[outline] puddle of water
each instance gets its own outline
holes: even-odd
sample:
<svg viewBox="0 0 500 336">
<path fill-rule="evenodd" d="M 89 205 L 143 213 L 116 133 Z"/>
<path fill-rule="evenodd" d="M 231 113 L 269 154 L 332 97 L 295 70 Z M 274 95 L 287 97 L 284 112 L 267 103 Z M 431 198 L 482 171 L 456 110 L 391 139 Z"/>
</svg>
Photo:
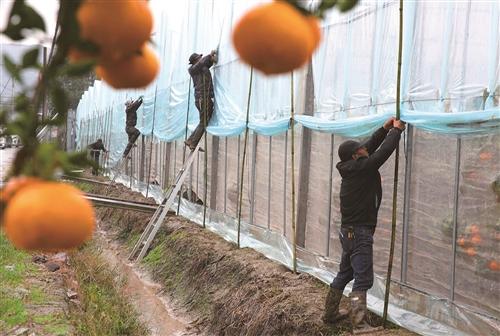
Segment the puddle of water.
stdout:
<svg viewBox="0 0 500 336">
<path fill-rule="evenodd" d="M 103 250 L 102 255 L 110 265 L 116 268 L 120 274 L 124 276 L 127 280 L 123 291 L 133 305 L 140 314 L 142 321 L 149 327 L 152 336 L 181 336 L 187 334 L 188 323 L 175 316 L 170 304 L 167 299 L 163 298 L 157 294 L 162 285 L 157 284 L 152 281 L 144 274 L 134 268 L 132 264 L 127 262 L 125 257 L 120 254 L 120 248 L 110 243 Z M 191 331 L 190 335 L 193 335 Z"/>
</svg>

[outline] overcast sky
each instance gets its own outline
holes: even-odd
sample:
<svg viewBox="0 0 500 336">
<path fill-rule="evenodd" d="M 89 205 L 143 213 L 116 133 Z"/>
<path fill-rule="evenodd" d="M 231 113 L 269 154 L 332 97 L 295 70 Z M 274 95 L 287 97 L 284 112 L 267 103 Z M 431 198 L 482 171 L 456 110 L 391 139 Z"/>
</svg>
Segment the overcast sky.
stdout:
<svg viewBox="0 0 500 336">
<path fill-rule="evenodd" d="M 37 37 L 41 38 L 43 43 L 50 44 L 54 30 L 55 30 L 57 15 L 57 11 L 60 3 L 56 0 L 27 0 L 26 2 L 36 10 L 41 15 L 45 22 L 47 32 L 46 36 L 42 35 Z M 8 17 L 14 0 L 0 0 L 0 29 L 4 30 L 7 24 Z M 30 38 L 21 42 L 24 44 L 39 44 L 39 40 Z M 2 35 L 0 35 L 0 43 L 4 44 L 12 41 L 9 39 Z"/>
<path fill-rule="evenodd" d="M 19 61 L 23 53 L 30 49 L 35 45 L 39 45 L 41 43 L 50 47 L 51 40 L 55 29 L 57 14 L 59 3 L 57 0 L 28 0 L 27 3 L 31 5 L 43 18 L 45 22 L 47 33 L 38 35 L 36 38 L 31 38 L 18 42 L 14 42 L 0 33 L 0 59 L 2 54 L 8 54 L 14 61 Z M 0 63 L 0 104 L 5 104 L 20 88 L 13 84 L 10 77 L 3 67 L 3 59 Z M 0 0 L 0 30 L 4 30 L 7 24 L 8 17 L 14 0 Z M 27 84 L 33 83 L 37 77 L 37 72 L 29 71 L 24 74 L 24 79 Z"/>
</svg>

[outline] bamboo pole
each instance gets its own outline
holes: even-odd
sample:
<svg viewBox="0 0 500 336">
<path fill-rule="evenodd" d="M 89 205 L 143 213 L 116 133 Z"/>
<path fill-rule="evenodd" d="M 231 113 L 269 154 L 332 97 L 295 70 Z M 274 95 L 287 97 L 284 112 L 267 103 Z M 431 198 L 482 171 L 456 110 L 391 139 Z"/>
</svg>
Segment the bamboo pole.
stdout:
<svg viewBox="0 0 500 336">
<path fill-rule="evenodd" d="M 152 162 L 153 146 L 154 131 L 155 121 L 156 103 L 157 97 L 157 93 L 158 83 L 155 87 L 154 105 L 153 110 L 152 128 L 151 133 L 150 151 L 148 172 L 147 179 L 146 184 L 147 182 L 146 197 L 147 199 L 148 197 L 149 188 L 150 182 L 150 178 Z"/>
<path fill-rule="evenodd" d="M 203 212 L 203 228 L 207 227 L 206 226 L 207 201 L 208 190 L 208 149 L 207 126 L 207 98 L 205 95 L 204 99 L 204 111 L 203 115 L 204 133 L 204 145 L 205 149 L 204 158 L 204 196 L 203 205 L 204 203 Z M 203 81 L 204 93 L 205 94 L 205 77 L 203 77 Z M 214 106 L 211 108 L 213 109 L 216 107 Z"/>
<path fill-rule="evenodd" d="M 188 128 L 189 116 L 190 108 L 191 88 L 191 78 L 190 76 L 188 87 L 188 93 L 187 110 L 185 126 L 184 146 L 183 153 L 183 157 L 182 161 L 184 167 L 185 160 L 186 144 Z M 182 185 L 179 192 L 179 197 L 177 210 L 177 214 L 179 214 L 180 210 L 180 206 L 183 188 Z M 191 195 L 187 196 L 190 200 Z M 189 182 L 191 185 L 191 180 Z"/>
<path fill-rule="evenodd" d="M 291 209 L 292 231 L 293 253 L 292 251 L 293 265 L 293 272 L 295 273 L 297 270 L 297 259 L 296 255 L 297 247 L 297 240 L 296 223 L 295 212 L 296 208 L 295 199 L 295 146 L 294 141 L 295 137 L 294 124 L 294 85 L 293 70 L 291 73 L 291 109 L 290 116 L 291 138 L 291 194 L 292 198 L 291 200 L 292 204 Z"/>
<path fill-rule="evenodd" d="M 389 258 L 386 282 L 383 315 L 383 321 L 384 329 L 387 325 L 387 318 L 389 299 L 390 286 L 393 263 L 396 232 L 397 202 L 398 182 L 399 160 L 399 143 L 396 148 L 395 164 L 394 169 L 393 203 L 392 214 L 391 236 L 391 240 Z M 403 0 L 400 0 L 399 5 L 399 29 L 398 50 L 397 81 L 396 104 L 396 119 L 400 120 L 400 102 L 401 80 L 402 49 L 403 23 Z"/>
<path fill-rule="evenodd" d="M 251 94 L 252 89 L 253 73 L 253 67 L 251 67 L 249 85 L 247 105 L 246 115 L 245 132 L 243 153 L 241 171 L 239 188 L 240 186 L 239 195 L 238 215 L 237 232 L 237 244 L 239 248 L 240 246 L 241 221 L 242 204 L 243 198 L 243 188 L 244 170 L 245 164 L 246 152 L 248 137 L 248 132 L 249 114 Z"/>
</svg>

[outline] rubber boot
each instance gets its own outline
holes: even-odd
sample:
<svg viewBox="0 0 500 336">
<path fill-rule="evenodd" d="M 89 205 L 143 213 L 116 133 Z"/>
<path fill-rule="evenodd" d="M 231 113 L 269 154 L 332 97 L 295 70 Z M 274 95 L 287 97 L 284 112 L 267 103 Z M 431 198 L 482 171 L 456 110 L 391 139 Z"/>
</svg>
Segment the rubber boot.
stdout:
<svg viewBox="0 0 500 336">
<path fill-rule="evenodd" d="M 349 311 L 344 309 L 339 310 L 339 307 L 342 296 L 342 291 L 338 289 L 330 287 L 329 291 L 326 298 L 324 314 L 322 318 L 324 322 L 328 324 L 332 324 L 336 322 L 349 316 Z"/>
<path fill-rule="evenodd" d="M 351 298 L 351 308 L 350 317 L 352 326 L 353 334 L 357 335 L 375 332 L 384 329 L 381 327 L 373 327 L 368 323 L 367 318 L 367 312 L 366 291 L 353 291 L 350 296 Z"/>
</svg>

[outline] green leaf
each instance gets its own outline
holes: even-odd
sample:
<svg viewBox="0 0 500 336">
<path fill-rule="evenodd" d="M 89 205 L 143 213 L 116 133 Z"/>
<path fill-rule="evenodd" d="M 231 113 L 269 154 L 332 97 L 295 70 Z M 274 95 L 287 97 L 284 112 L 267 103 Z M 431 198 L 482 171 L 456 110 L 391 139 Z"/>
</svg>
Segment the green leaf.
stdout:
<svg viewBox="0 0 500 336">
<path fill-rule="evenodd" d="M 92 70 L 96 63 L 95 61 L 83 61 L 81 62 L 65 65 L 62 70 L 63 74 L 68 74 L 66 75 L 76 77 L 86 74 Z"/>
<path fill-rule="evenodd" d="M 33 67 L 37 67 L 38 65 L 39 48 L 37 47 L 33 49 L 26 52 L 23 56 L 22 63 L 22 67 L 25 68 Z"/>
<path fill-rule="evenodd" d="M 23 30 L 26 29 L 37 29 L 45 31 L 45 24 L 41 16 L 31 7 L 25 4 L 25 0 L 16 0 L 13 6 L 9 16 L 9 22 L 3 33 L 14 41 L 21 40 L 25 38 Z"/>
<path fill-rule="evenodd" d="M 89 159 L 86 151 L 81 151 L 79 152 L 65 153 L 63 159 L 61 159 L 63 169 L 66 175 L 78 175 L 78 173 L 74 173 L 74 170 L 84 167 L 95 166 L 95 162 Z"/>
<path fill-rule="evenodd" d="M 30 106 L 31 102 L 29 98 L 23 93 L 19 94 L 15 97 L 15 109 L 16 111 L 20 111 L 22 112 L 27 110 Z"/>
<path fill-rule="evenodd" d="M 20 71 L 18 65 L 14 62 L 12 60 L 9 56 L 4 54 L 3 57 L 3 63 L 5 68 L 12 77 L 19 82 L 21 82 Z"/>
<path fill-rule="evenodd" d="M 346 12 L 350 10 L 356 6 L 358 2 L 358 0 L 338 0 L 337 4 L 338 8 L 341 12 Z"/>
<path fill-rule="evenodd" d="M 50 92 L 55 111 L 59 115 L 54 119 L 52 120 L 54 124 L 58 125 L 64 122 L 69 106 L 69 103 L 65 91 L 60 87 L 54 84 L 51 88 Z"/>
<path fill-rule="evenodd" d="M 319 6 L 318 9 L 320 10 L 324 10 L 329 9 L 334 7 L 337 2 L 337 0 L 323 0 Z"/>
</svg>

